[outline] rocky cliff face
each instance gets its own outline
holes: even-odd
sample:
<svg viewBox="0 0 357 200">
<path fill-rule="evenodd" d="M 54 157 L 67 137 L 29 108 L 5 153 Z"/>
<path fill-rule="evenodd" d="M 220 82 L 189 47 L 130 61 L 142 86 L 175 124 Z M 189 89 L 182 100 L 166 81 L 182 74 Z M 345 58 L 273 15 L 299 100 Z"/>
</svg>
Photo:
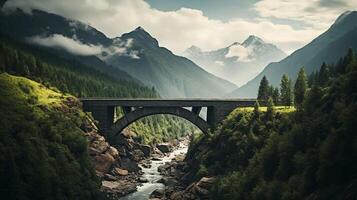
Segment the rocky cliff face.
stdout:
<svg viewBox="0 0 357 200">
<path fill-rule="evenodd" d="M 139 168 L 137 163 L 146 156 L 148 156 L 146 149 L 143 152 L 140 148 L 144 145 L 136 144 L 130 137 L 126 137 L 125 133 L 121 134 L 122 144 L 119 144 L 115 147 L 111 146 L 104 137 L 99 134 L 96 125 L 87 116 L 83 123 L 82 129 L 87 139 L 89 146 L 88 148 L 90 157 L 96 171 L 97 176 L 101 179 L 102 183 L 101 190 L 106 193 L 109 198 L 116 198 L 123 196 L 136 190 L 136 187 L 140 184 L 138 180 L 140 175 Z"/>
</svg>

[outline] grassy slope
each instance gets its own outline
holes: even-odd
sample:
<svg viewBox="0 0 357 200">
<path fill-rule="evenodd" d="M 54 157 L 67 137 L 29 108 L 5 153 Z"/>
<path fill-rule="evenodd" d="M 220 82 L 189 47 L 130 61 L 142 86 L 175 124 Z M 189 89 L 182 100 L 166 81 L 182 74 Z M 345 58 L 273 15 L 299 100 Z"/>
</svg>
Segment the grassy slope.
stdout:
<svg viewBox="0 0 357 200">
<path fill-rule="evenodd" d="M 64 102 L 70 98 L 54 90 L 46 88 L 42 85 L 28 79 L 9 75 L 3 72 L 0 76 L 0 116 L 1 120 L 0 125 L 0 194 L 2 198 L 7 199 L 94 199 L 99 198 L 98 188 L 100 183 L 97 180 L 93 169 L 89 161 L 87 150 L 87 142 L 80 129 L 82 112 L 77 108 L 71 106 L 67 106 Z"/>
</svg>

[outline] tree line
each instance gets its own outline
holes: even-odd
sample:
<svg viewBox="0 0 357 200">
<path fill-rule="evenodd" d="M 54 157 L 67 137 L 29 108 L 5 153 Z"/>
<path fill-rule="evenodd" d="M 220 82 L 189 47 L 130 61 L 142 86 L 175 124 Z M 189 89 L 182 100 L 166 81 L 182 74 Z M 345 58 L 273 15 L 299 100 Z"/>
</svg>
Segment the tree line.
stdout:
<svg viewBox="0 0 357 200">
<path fill-rule="evenodd" d="M 308 87 L 308 79 L 303 67 L 301 68 L 298 74 L 297 78 L 293 87 L 291 79 L 285 74 L 281 78 L 280 88 L 270 85 L 268 79 L 264 75 L 260 82 L 257 98 L 258 100 L 268 102 L 270 98 L 276 105 L 290 106 L 294 105 L 298 108 L 302 106 L 302 103 Z M 315 73 L 321 76 L 318 74 L 324 72 Z"/>
<path fill-rule="evenodd" d="M 213 199 L 271 200 L 280 199 L 292 200 L 305 199 L 355 199 L 357 195 L 356 188 L 357 172 L 357 136 L 355 131 L 357 106 L 357 59 L 353 51 L 349 50 L 346 56 L 333 65 L 323 64 L 318 72 L 313 73 L 301 83 L 296 83 L 296 94 L 300 93 L 299 106 L 295 112 L 283 113 L 278 111 L 270 103 L 266 112 L 262 112 L 257 104 L 253 112 L 238 109 L 231 113 L 221 126 L 207 136 L 195 140 L 190 147 L 187 157 L 195 175 L 191 178 L 197 180 L 204 176 L 217 176 L 218 180 L 213 187 Z M 299 89 L 302 84 L 305 88 Z"/>
</svg>

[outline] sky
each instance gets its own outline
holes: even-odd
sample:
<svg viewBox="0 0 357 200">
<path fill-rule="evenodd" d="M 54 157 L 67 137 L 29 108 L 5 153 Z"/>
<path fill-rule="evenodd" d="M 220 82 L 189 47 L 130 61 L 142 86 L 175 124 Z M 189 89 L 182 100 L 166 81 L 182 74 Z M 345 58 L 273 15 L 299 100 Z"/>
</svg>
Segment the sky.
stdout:
<svg viewBox="0 0 357 200">
<path fill-rule="evenodd" d="M 357 0 L 351 0 L 222 0 L 74 0 L 8 0 L 2 9 L 9 11 L 19 8 L 30 14 L 33 9 L 37 9 L 60 15 L 87 23 L 101 31 L 110 37 L 116 37 L 131 31 L 140 25 L 159 41 L 160 45 L 168 48 L 177 54 L 181 54 L 186 49 L 193 45 L 197 46 L 206 51 L 225 47 L 235 42 L 242 42 L 250 35 L 255 35 L 266 41 L 276 45 L 288 54 L 303 46 L 322 33 L 330 26 L 339 15 L 348 10 L 357 10 Z"/>
</svg>

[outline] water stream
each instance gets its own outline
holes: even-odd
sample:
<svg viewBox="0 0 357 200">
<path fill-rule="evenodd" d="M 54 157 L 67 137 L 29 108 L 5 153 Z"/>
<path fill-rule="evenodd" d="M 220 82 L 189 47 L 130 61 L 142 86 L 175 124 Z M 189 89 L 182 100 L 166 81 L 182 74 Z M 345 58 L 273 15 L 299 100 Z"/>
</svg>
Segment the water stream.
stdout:
<svg viewBox="0 0 357 200">
<path fill-rule="evenodd" d="M 167 156 L 162 157 L 160 161 L 158 161 L 152 160 L 150 168 L 145 168 L 141 166 L 140 167 L 142 168 L 143 176 L 142 177 L 147 179 L 148 181 L 147 183 L 143 183 L 143 185 L 138 187 L 137 191 L 121 198 L 119 199 L 122 200 L 147 200 L 152 192 L 157 189 L 162 189 L 166 186 L 165 185 L 161 183 L 157 183 L 157 181 L 164 177 L 159 173 L 158 168 L 159 166 L 163 165 L 167 162 L 171 162 L 173 158 L 180 154 L 185 155 L 187 152 L 188 147 L 187 146 L 186 142 L 181 142 L 175 150 L 167 155 Z"/>
</svg>

